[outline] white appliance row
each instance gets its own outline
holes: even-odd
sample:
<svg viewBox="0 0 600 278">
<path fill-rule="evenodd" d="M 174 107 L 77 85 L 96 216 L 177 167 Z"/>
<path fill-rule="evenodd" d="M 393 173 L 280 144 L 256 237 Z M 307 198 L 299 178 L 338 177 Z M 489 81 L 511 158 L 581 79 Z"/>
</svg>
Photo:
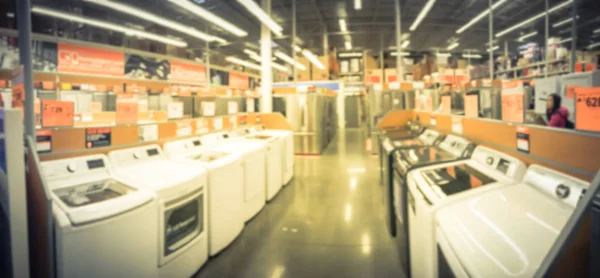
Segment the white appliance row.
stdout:
<svg viewBox="0 0 600 278">
<path fill-rule="evenodd" d="M 477 146 L 470 159 L 418 168 L 409 172 L 407 177 L 409 238 L 411 277 L 532 277 L 562 229 L 589 184 L 581 180 L 538 165 L 532 165 L 528 168 L 518 159 L 482 146 Z"/>
<path fill-rule="evenodd" d="M 256 215 L 293 175 L 293 153 L 287 153 L 288 136 L 293 139 L 291 132 L 265 130 L 261 127 L 228 133 L 223 132 L 166 143 L 163 149 L 155 145 L 112 151 L 107 155 L 95 155 L 43 162 L 42 169 L 54 201 L 53 213 L 56 220 L 56 257 L 58 277 L 190 277 L 211 257 L 226 248 L 242 231 L 246 222 Z M 292 160 L 290 169 L 287 160 Z"/>
</svg>

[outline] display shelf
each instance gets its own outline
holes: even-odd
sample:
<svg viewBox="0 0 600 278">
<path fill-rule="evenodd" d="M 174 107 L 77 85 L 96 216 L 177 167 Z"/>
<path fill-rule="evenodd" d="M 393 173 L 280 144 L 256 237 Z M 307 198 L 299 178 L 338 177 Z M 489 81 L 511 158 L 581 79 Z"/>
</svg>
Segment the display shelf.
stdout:
<svg viewBox="0 0 600 278">
<path fill-rule="evenodd" d="M 346 72 L 348 73 L 341 73 L 340 76 L 350 76 L 363 75 L 363 72 L 348 72 L 350 73 Z"/>
<path fill-rule="evenodd" d="M 523 66 L 514 67 L 509 69 L 496 71 L 496 74 L 500 74 L 514 72 L 518 70 L 524 70 L 522 69 L 532 68 L 540 66 L 545 66 L 547 62 L 550 65 L 559 63 L 563 62 L 567 62 L 570 60 L 566 59 L 557 59 L 555 60 L 545 61 L 533 63 Z"/>
<path fill-rule="evenodd" d="M 538 75 L 522 76 L 515 79 L 521 79 L 521 80 L 525 79 L 529 79 L 543 77 L 546 75 L 544 74 L 536 74 Z M 547 76 L 561 75 L 562 74 L 570 73 L 570 71 L 568 70 L 563 70 L 565 71 L 561 71 L 549 73 L 548 72 Z"/>
</svg>

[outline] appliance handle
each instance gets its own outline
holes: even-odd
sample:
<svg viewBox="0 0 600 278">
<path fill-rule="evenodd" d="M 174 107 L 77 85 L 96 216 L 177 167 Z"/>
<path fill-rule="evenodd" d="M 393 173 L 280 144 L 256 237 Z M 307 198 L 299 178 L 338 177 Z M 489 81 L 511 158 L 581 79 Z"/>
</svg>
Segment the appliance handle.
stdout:
<svg viewBox="0 0 600 278">
<path fill-rule="evenodd" d="M 420 187 L 418 187 L 418 184 L 416 187 L 421 195 L 423 199 L 427 204 L 431 206 L 432 204 L 432 203 L 426 196 Z"/>
<path fill-rule="evenodd" d="M 192 200 L 196 199 L 203 194 L 204 194 L 204 185 L 203 187 L 193 191 L 185 195 L 184 195 L 172 200 L 164 202 L 163 203 L 164 210 L 169 210 L 175 207 L 181 206 L 182 205 Z"/>
</svg>

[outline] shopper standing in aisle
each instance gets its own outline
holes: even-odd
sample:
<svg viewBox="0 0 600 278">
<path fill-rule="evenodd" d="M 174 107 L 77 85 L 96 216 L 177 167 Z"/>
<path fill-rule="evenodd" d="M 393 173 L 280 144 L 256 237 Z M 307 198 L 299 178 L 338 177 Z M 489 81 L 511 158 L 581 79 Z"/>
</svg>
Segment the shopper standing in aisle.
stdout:
<svg viewBox="0 0 600 278">
<path fill-rule="evenodd" d="M 547 111 L 546 113 L 548 121 L 548 126 L 552 127 L 563 128 L 572 128 L 572 123 L 568 120 L 569 112 L 567 108 L 561 106 L 562 99 L 560 95 L 556 94 L 552 94 L 546 99 Z"/>
</svg>

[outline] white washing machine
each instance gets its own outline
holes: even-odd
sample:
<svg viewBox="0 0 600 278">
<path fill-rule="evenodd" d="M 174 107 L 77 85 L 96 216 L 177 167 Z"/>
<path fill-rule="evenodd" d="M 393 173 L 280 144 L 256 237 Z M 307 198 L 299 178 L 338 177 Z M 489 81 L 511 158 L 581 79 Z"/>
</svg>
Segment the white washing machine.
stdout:
<svg viewBox="0 0 600 278">
<path fill-rule="evenodd" d="M 244 206 L 243 210 L 245 213 L 244 220 L 248 221 L 258 214 L 265 205 L 266 201 L 267 175 L 266 167 L 267 163 L 267 153 L 268 143 L 263 141 L 255 141 L 232 139 L 233 135 L 228 132 L 219 132 L 202 136 L 201 139 L 203 142 L 207 141 L 215 142 L 213 149 L 217 150 L 243 154 L 244 174 Z"/>
<path fill-rule="evenodd" d="M 574 210 L 590 183 L 541 166 L 531 165 L 527 171 L 523 182 L 513 186 L 502 187 L 464 200 L 441 209 L 436 216 L 437 224 L 436 230 L 438 262 L 437 277 L 533 277 Z"/>
<path fill-rule="evenodd" d="M 165 154 L 171 159 L 195 164 L 208 170 L 207 204 L 208 222 L 208 247 L 210 256 L 216 255 L 234 241 L 244 228 L 245 218 L 245 213 L 243 209 L 244 201 L 244 170 L 242 158 L 242 154 L 229 151 L 212 150 L 215 142 L 208 139 L 204 141 L 197 137 L 188 139 L 170 142 L 164 145 Z"/>
<path fill-rule="evenodd" d="M 156 259 L 158 248 L 156 240 L 158 230 L 157 205 L 156 196 L 153 191 L 146 190 L 114 177 L 107 157 L 103 155 L 88 156 L 42 162 L 41 167 L 53 199 L 53 213 L 55 221 L 56 270 L 59 277 L 156 277 Z"/>
<path fill-rule="evenodd" d="M 156 192 L 158 197 L 158 207 L 155 212 L 158 216 L 158 236 L 156 240 L 158 244 L 158 256 L 155 263 L 159 277 L 190 277 L 208 260 L 208 244 L 205 193 L 207 181 L 207 171 L 192 164 L 168 160 L 158 145 L 149 145 L 141 147 L 112 151 L 108 155 L 116 175 L 124 180 L 133 182 Z"/>
<path fill-rule="evenodd" d="M 283 150 L 282 155 L 283 163 L 283 185 L 285 186 L 290 182 L 294 175 L 294 161 L 295 157 L 294 148 L 294 140 L 293 131 L 287 130 L 265 129 L 264 125 L 257 125 L 250 128 L 252 134 L 277 136 L 283 138 L 284 142 Z"/>
<path fill-rule="evenodd" d="M 520 182 L 527 168 L 520 160 L 510 156 L 479 145 L 474 151 L 470 159 L 461 161 L 441 164 L 425 167 L 411 171 L 407 176 L 408 192 L 408 211 L 411 273 L 413 277 L 434 277 L 436 262 L 434 224 L 436 212 L 443 207 L 461 200 L 502 186 L 514 184 Z"/>
</svg>

